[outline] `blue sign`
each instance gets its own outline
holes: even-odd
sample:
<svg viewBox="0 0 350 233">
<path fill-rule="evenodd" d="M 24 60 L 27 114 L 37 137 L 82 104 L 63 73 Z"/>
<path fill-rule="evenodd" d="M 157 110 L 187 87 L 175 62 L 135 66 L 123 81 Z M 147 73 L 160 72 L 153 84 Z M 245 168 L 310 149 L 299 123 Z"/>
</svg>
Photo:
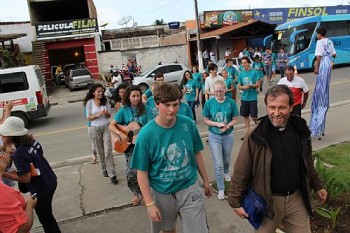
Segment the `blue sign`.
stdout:
<svg viewBox="0 0 350 233">
<path fill-rule="evenodd" d="M 340 5 L 340 6 L 315 7 L 305 7 L 283 8 L 269 8 L 253 9 L 253 18 L 272 24 L 282 24 L 286 22 L 292 21 L 296 19 L 312 16 L 328 15 L 345 14 L 350 14 L 350 6 L 348 5 L 344 6 Z"/>
</svg>

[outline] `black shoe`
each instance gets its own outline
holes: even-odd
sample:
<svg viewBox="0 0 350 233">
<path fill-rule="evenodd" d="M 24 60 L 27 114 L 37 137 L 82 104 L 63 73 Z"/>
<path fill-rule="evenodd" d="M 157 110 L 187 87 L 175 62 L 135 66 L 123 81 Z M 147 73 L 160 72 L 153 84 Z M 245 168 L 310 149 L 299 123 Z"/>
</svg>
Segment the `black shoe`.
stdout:
<svg viewBox="0 0 350 233">
<path fill-rule="evenodd" d="M 116 176 L 112 176 L 114 177 L 111 177 L 111 182 L 114 184 L 118 184 L 118 180 L 117 180 Z"/>
<path fill-rule="evenodd" d="M 105 177 L 109 177 L 107 171 L 103 171 L 103 176 Z"/>
</svg>

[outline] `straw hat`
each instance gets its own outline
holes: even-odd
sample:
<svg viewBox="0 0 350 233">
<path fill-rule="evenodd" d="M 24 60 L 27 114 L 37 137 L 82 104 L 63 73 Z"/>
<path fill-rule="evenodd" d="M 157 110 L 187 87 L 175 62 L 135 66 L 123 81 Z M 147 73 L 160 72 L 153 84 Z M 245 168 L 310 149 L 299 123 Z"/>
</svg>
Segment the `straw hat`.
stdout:
<svg viewBox="0 0 350 233">
<path fill-rule="evenodd" d="M 5 136 L 23 136 L 27 134 L 28 130 L 24 127 L 24 123 L 23 120 L 17 117 L 9 116 L 0 126 L 0 135 Z"/>
</svg>

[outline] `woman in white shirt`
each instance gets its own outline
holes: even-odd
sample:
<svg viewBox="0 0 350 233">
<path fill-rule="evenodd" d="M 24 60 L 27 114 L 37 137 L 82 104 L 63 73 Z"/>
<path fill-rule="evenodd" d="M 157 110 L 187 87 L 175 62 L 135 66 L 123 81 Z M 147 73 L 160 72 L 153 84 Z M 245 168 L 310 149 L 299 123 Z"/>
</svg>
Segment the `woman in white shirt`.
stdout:
<svg viewBox="0 0 350 233">
<path fill-rule="evenodd" d="M 111 134 L 109 128 L 109 120 L 111 113 L 110 106 L 104 94 L 104 87 L 100 84 L 93 84 L 86 96 L 84 100 L 84 106 L 86 106 L 86 116 L 89 121 L 91 121 L 91 127 L 89 133 L 92 141 L 99 156 L 104 177 L 111 177 L 111 182 L 117 185 L 118 181 L 116 175 L 114 162 L 113 158 L 111 138 Z"/>
</svg>

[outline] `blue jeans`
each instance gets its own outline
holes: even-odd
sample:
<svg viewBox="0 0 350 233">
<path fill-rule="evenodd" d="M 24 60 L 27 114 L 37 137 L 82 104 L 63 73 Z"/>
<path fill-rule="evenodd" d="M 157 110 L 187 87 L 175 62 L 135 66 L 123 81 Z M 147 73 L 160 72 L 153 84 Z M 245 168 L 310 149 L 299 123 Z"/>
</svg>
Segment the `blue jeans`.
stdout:
<svg viewBox="0 0 350 233">
<path fill-rule="evenodd" d="M 220 135 L 209 132 L 208 136 L 208 140 L 212 156 L 214 171 L 217 184 L 218 190 L 224 190 L 224 178 L 223 174 L 226 173 L 230 173 L 229 168 L 231 161 L 232 156 L 231 155 L 234 140 L 233 136 L 233 132 L 232 132 L 228 134 Z"/>
<path fill-rule="evenodd" d="M 196 117 L 195 108 L 196 101 L 187 101 L 187 102 L 191 109 L 193 114 L 193 118 L 195 122 L 196 121 Z"/>
</svg>

